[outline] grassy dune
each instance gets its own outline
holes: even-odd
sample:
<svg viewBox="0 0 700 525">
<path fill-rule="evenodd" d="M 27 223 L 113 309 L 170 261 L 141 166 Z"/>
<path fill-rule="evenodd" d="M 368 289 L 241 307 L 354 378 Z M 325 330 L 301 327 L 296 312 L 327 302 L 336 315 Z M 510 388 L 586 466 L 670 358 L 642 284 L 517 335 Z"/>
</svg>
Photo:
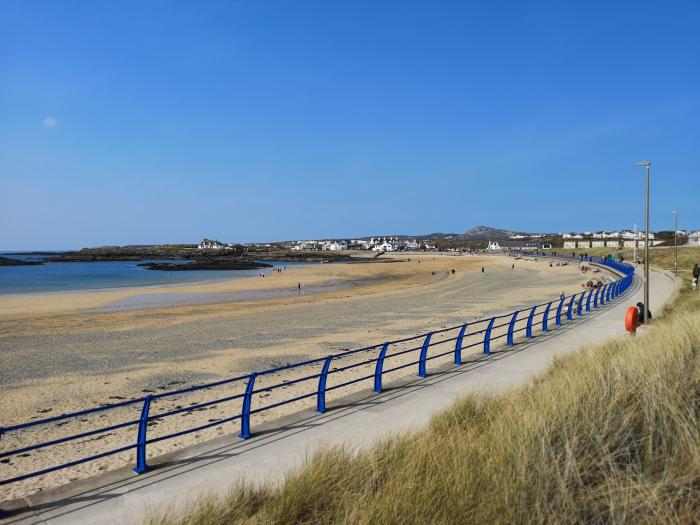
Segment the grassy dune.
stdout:
<svg viewBox="0 0 700 525">
<path fill-rule="evenodd" d="M 634 337 L 624 337 L 557 360 L 548 372 L 526 387 L 490 397 L 467 397 L 434 419 L 426 430 L 382 442 L 360 454 L 334 448 L 316 457 L 280 487 L 236 486 L 226 499 L 205 498 L 185 515 L 173 514 L 151 519 L 154 524 L 292 523 L 512 523 L 535 522 L 696 523 L 700 512 L 700 291 L 693 295 L 685 288 L 671 311 Z"/>
</svg>

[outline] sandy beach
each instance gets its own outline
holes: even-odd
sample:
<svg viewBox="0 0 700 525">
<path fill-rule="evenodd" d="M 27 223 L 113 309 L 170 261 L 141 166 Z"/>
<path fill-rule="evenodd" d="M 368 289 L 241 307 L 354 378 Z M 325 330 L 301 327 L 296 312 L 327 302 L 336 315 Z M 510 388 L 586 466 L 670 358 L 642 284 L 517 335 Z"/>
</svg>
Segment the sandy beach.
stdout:
<svg viewBox="0 0 700 525">
<path fill-rule="evenodd" d="M 498 256 L 456 256 L 420 254 L 389 257 L 390 262 L 298 266 L 278 274 L 205 284 L 101 291 L 0 296 L 0 350 L 2 354 L 0 424 L 6 425 L 216 380 L 447 327 L 558 297 L 560 292 L 576 293 L 587 279 L 575 265 L 552 267 L 546 261 L 526 261 Z M 0 461 L 3 479 L 25 472 L 134 442 L 137 427 L 129 427 Z M 0 450 L 7 451 L 28 444 L 137 418 L 141 405 L 3 436 Z M 11 499 L 134 461 L 131 451 L 0 488 L 0 500 Z M 149 439 L 239 414 L 240 399 L 154 421 L 149 427 Z M 253 409 L 316 390 L 313 380 L 265 391 L 271 386 L 318 371 L 319 366 L 261 377 L 255 386 L 263 392 L 255 396 Z M 157 401 L 152 408 L 152 415 L 241 392 L 246 384 L 241 382 Z M 150 456 L 225 434 L 237 436 L 240 423 L 236 421 L 148 446 Z M 210 298 L 212 303 L 147 308 L 137 307 L 144 296 L 161 296 L 176 293 L 187 304 L 187 296 Z M 314 404 L 314 398 L 255 414 L 253 425 Z M 331 374 L 328 387 L 370 373 L 373 364 Z M 328 393 L 328 403 L 355 389 L 369 389 L 370 382 L 364 382 Z M 392 367 L 417 358 L 410 352 L 394 359 Z M 411 366 L 395 372 L 386 379 L 416 372 Z M 355 362 L 377 357 L 369 352 L 354 355 Z M 136 307 L 113 308 L 126 300 Z M 334 368 L 349 365 L 353 360 L 342 360 Z"/>
</svg>

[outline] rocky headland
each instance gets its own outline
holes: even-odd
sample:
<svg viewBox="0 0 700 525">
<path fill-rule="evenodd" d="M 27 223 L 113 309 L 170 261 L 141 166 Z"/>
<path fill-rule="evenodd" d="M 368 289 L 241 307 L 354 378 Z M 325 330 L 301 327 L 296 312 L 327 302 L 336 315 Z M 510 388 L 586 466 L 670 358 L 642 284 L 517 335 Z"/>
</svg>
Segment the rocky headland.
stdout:
<svg viewBox="0 0 700 525">
<path fill-rule="evenodd" d="M 22 260 L 4 257 L 0 257 L 0 266 L 19 266 L 36 265 L 40 265 L 44 263 L 44 261 Z"/>
<path fill-rule="evenodd" d="M 237 270 L 256 269 L 270 267 L 273 265 L 254 261 L 226 258 L 217 258 L 219 259 L 199 260 L 195 260 L 186 263 L 154 262 L 143 263 L 138 265 L 146 268 L 149 270 L 172 271 L 214 270 Z"/>
</svg>

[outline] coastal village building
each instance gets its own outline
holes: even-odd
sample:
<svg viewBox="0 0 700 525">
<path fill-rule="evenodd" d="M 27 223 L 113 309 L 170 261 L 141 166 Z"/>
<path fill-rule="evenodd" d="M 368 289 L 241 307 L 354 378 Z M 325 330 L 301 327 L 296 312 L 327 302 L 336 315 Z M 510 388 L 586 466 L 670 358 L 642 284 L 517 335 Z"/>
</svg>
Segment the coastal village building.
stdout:
<svg viewBox="0 0 700 525">
<path fill-rule="evenodd" d="M 594 233 L 586 232 L 582 235 L 572 234 L 566 234 L 561 236 L 566 239 L 562 245 L 566 249 L 601 248 L 603 247 L 616 249 L 624 247 L 632 247 L 637 243 L 638 247 L 644 240 L 644 232 L 633 232 L 625 230 L 626 231 L 611 231 L 613 232 L 602 231 Z M 649 237 L 650 245 L 656 245 L 662 242 L 655 240 L 655 234 L 650 232 Z"/>
<path fill-rule="evenodd" d="M 217 240 L 212 240 L 204 238 L 202 242 L 198 245 L 198 249 L 203 250 L 220 250 L 225 249 L 226 245 L 225 245 Z"/>
<path fill-rule="evenodd" d="M 214 250 L 218 251 L 223 250 L 235 250 L 240 253 L 244 253 L 248 250 L 244 245 L 228 243 L 224 244 L 217 240 L 212 240 L 204 238 L 200 244 L 198 244 L 198 250 Z"/>
<path fill-rule="evenodd" d="M 373 247 L 371 251 L 384 252 L 391 252 L 395 251 L 394 249 L 394 245 L 386 241 L 383 242 L 383 243 Z"/>
<path fill-rule="evenodd" d="M 295 245 L 291 249 L 297 251 L 302 250 L 313 250 L 317 249 L 318 241 L 312 240 L 307 240 L 305 241 L 297 241 Z"/>
<path fill-rule="evenodd" d="M 322 245 L 322 250 L 331 251 L 347 250 L 348 246 L 347 242 L 343 241 L 325 241 Z"/>
<path fill-rule="evenodd" d="M 696 232 L 690 234 L 688 237 L 687 245 L 696 247 L 700 246 L 700 231 L 696 231 Z"/>
</svg>

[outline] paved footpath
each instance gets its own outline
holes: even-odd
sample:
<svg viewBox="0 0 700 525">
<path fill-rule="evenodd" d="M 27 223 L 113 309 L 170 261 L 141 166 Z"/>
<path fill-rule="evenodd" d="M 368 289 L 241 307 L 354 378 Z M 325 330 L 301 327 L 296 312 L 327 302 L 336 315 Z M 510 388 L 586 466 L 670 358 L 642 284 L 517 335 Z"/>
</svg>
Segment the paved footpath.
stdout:
<svg viewBox="0 0 700 525">
<path fill-rule="evenodd" d="M 641 282 L 638 276 L 626 296 L 544 333 L 536 332 L 533 339 L 518 343 L 510 349 L 472 359 L 461 366 L 448 365 L 430 370 L 427 378 L 408 378 L 378 395 L 368 390 L 329 406 L 329 411 L 324 414 L 305 411 L 254 429 L 254 437 L 245 441 L 232 437 L 222 438 L 169 455 L 145 475 L 136 476 L 126 467 L 102 476 L 77 482 L 66 487 L 27 498 L 30 508 L 0 520 L 2 524 L 48 523 L 53 524 L 89 524 L 140 523 L 153 511 L 184 507 L 201 493 L 225 493 L 234 481 L 243 478 L 251 482 L 280 481 L 287 474 L 300 466 L 322 446 L 343 444 L 360 450 L 383 436 L 412 430 L 426 424 L 435 413 L 447 407 L 467 392 L 497 391 L 523 384 L 548 368 L 554 357 L 573 352 L 583 345 L 599 343 L 614 336 L 624 335 L 623 319 L 626 308 L 642 300 Z M 679 284 L 667 273 L 651 272 L 652 313 L 659 315 L 661 308 L 678 292 Z"/>
</svg>

